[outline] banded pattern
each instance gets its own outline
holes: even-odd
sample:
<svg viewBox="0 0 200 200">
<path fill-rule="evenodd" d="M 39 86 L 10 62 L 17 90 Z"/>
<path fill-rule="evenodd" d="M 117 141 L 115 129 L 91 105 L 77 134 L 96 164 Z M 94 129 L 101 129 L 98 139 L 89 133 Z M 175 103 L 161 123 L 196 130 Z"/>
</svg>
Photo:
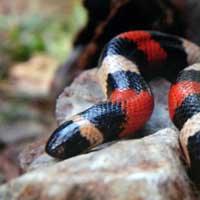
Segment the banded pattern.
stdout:
<svg viewBox="0 0 200 200">
<path fill-rule="evenodd" d="M 198 170 L 200 166 L 200 63 L 198 64 L 194 64 L 181 71 L 178 76 L 176 80 L 172 85 L 170 89 L 169 96 L 169 111 L 171 119 L 180 131 L 180 142 L 186 158 L 187 162 L 191 168 L 192 173 L 196 175 L 195 176 L 199 174 Z"/>
<path fill-rule="evenodd" d="M 98 103 L 85 111 L 76 115 L 56 129 L 50 138 L 46 146 L 47 153 L 55 157 L 63 159 L 79 154 L 101 143 L 130 135 L 142 127 L 151 115 L 154 103 L 152 94 L 149 86 L 145 80 L 149 80 L 157 76 L 162 76 L 173 82 L 169 94 L 169 111 L 171 119 L 180 131 L 180 139 L 182 147 L 188 163 L 193 169 L 198 169 L 192 166 L 200 166 L 200 68 L 200 50 L 198 46 L 184 39 L 174 36 L 158 32 L 140 31 L 130 31 L 119 35 L 112 39 L 105 47 L 99 62 L 99 66 L 98 75 L 102 89 L 107 96 L 107 101 Z"/>
</svg>

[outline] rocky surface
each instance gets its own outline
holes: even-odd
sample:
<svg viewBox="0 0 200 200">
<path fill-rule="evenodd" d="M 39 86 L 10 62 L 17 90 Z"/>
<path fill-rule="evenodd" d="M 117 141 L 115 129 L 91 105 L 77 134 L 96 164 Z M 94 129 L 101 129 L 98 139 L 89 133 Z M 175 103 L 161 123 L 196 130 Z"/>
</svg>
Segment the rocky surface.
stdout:
<svg viewBox="0 0 200 200">
<path fill-rule="evenodd" d="M 79 77 L 75 79 L 71 86 L 65 88 L 64 90 L 59 97 L 56 104 L 56 118 L 59 124 L 66 120 L 69 116 L 77 113 L 104 99 L 105 99 L 105 97 L 102 92 L 101 88 L 100 88 L 97 76 L 97 69 L 95 68 L 96 69 L 86 71 L 82 73 Z"/>
<path fill-rule="evenodd" d="M 166 128 L 152 135 L 137 139 L 132 139 L 120 141 L 116 141 L 102 145 L 87 154 L 83 154 L 60 162 L 48 156 L 44 151 L 44 146 L 47 138 L 44 138 L 26 148 L 20 157 L 21 166 L 26 174 L 0 187 L 0 199 L 39 199 L 56 199 L 60 200 L 65 199 L 73 200 L 86 199 L 103 199 L 116 200 L 121 199 L 176 200 L 193 200 L 197 199 L 193 191 L 187 174 L 178 140 L 178 133 L 173 128 Z M 96 75 L 96 68 L 85 72 L 75 80 L 71 86 L 66 88 L 59 98 L 58 97 L 56 112 L 58 123 L 62 123 L 70 115 L 81 111 L 95 103 L 105 98 L 100 89 Z M 139 137 L 153 133 L 157 130 L 167 127 L 173 127 L 169 119 L 167 109 L 167 94 L 169 86 L 168 82 L 160 79 L 152 82 L 154 92 L 156 99 L 156 106 L 150 121 L 146 124 L 145 128 L 138 133 Z"/>
<path fill-rule="evenodd" d="M 57 163 L 47 168 L 42 167 L 37 170 L 28 173 L 7 184 L 0 187 L 0 199 L 8 200 L 17 199 L 35 199 L 39 200 L 48 199 L 66 200 L 93 199 L 107 199 L 112 200 L 125 199 L 129 200 L 133 199 L 164 200 L 194 200 L 195 198 L 191 189 L 190 184 L 183 165 L 180 159 L 181 155 L 176 132 L 171 129 L 165 129 L 153 135 L 145 137 L 142 139 L 117 141 L 104 148 Z"/>
<path fill-rule="evenodd" d="M 57 68 L 58 68 L 58 61 L 55 59 L 47 55 L 43 54 L 34 55 L 31 59 L 26 62 L 18 64 L 12 67 L 10 71 L 10 79 L 12 83 L 14 88 L 13 88 L 16 94 L 26 96 L 24 97 L 39 98 L 46 98 L 50 96 L 51 85 L 52 83 L 53 77 Z"/>
</svg>

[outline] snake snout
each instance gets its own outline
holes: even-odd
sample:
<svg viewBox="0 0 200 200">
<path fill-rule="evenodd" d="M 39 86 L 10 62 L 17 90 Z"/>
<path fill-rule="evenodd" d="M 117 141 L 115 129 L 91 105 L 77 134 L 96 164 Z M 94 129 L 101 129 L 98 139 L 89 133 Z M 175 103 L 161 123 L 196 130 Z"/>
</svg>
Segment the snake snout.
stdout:
<svg viewBox="0 0 200 200">
<path fill-rule="evenodd" d="M 64 159 L 69 158 L 76 155 L 81 153 L 84 150 L 90 146 L 90 143 L 80 135 L 80 131 L 79 126 L 78 124 L 71 120 L 69 121 L 67 121 L 58 127 L 53 133 L 49 139 L 45 148 L 46 152 L 50 155 L 56 158 L 60 159 Z"/>
</svg>

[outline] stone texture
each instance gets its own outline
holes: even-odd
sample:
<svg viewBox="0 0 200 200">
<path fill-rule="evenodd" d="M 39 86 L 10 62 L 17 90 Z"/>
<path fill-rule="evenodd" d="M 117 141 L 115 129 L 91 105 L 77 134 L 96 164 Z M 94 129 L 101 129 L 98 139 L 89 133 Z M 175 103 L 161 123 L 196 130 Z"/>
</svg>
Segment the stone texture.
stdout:
<svg viewBox="0 0 200 200">
<path fill-rule="evenodd" d="M 49 97 L 50 95 L 51 85 L 55 72 L 58 67 L 58 61 L 53 58 L 44 54 L 40 54 L 33 56 L 31 59 L 26 62 L 18 64 L 12 67 L 11 71 L 10 72 L 10 79 L 13 85 L 14 89 L 14 91 L 18 94 L 24 95 L 25 97 L 40 98 Z"/>
<path fill-rule="evenodd" d="M 30 172 L 22 176 L 7 184 L 0 187 L 0 199 L 8 200 L 17 199 L 35 199 L 39 200 L 48 199 L 64 200 L 95 199 L 102 199 L 117 200 L 125 199 L 130 200 L 134 199 L 159 200 L 186 200 L 195 199 L 193 194 L 183 165 L 180 159 L 180 148 L 178 143 L 177 134 L 173 129 L 165 129 L 153 135 L 145 137 L 142 139 L 117 141 L 102 149 L 75 157 L 58 163 L 46 168 L 41 168 L 35 171 Z"/>
<path fill-rule="evenodd" d="M 168 115 L 167 106 L 167 95 L 170 84 L 166 80 L 159 79 L 151 82 L 155 99 L 155 108 L 152 116 L 146 126 L 135 136 L 141 139 L 116 141 L 98 146 L 89 153 L 85 154 L 60 162 L 50 157 L 43 151 L 46 140 L 46 137 L 37 143 L 30 146 L 21 154 L 21 165 L 26 174 L 5 185 L 0 188 L 0 199 L 61 199 L 77 200 L 82 199 L 103 199 L 116 200 L 120 199 L 175 200 L 185 200 L 196 199 L 190 185 L 190 181 L 186 173 L 185 167 L 182 162 L 182 154 L 179 145 L 177 132 L 173 129 L 168 128 L 160 131 L 155 134 L 141 138 L 143 136 L 151 134 L 158 130 L 167 127 L 173 127 Z M 71 86 L 67 87 L 58 99 L 56 109 L 56 115 L 58 123 L 61 123 L 70 116 L 87 108 L 97 102 L 105 99 L 98 84 L 96 74 L 97 68 L 83 73 L 75 80 Z"/>
<path fill-rule="evenodd" d="M 47 141 L 47 137 L 44 137 L 37 140 L 37 141 L 31 144 L 30 144 L 24 148 L 21 152 L 18 157 L 18 159 L 20 162 L 20 166 L 23 171 L 24 172 L 37 168 L 38 168 L 38 161 L 40 162 L 40 166 L 44 167 L 46 162 L 46 159 L 43 159 L 42 153 L 43 155 L 44 153 L 44 145 Z M 48 155 L 47 158 L 50 158 Z"/>
<path fill-rule="evenodd" d="M 84 110 L 94 104 L 104 99 L 105 97 L 103 94 L 98 82 L 97 74 L 97 70 L 96 68 L 92 70 L 88 70 L 84 72 L 74 80 L 72 84 L 68 87 L 66 87 L 59 97 L 56 104 L 56 118 L 59 124 L 66 120 L 67 118 L 68 117 L 79 112 Z"/>
</svg>

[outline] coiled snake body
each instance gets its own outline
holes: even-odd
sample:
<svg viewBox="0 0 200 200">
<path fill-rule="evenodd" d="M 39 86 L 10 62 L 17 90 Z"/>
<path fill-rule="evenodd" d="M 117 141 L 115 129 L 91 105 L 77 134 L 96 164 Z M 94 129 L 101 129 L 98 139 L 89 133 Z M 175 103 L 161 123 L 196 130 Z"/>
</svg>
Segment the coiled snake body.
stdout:
<svg viewBox="0 0 200 200">
<path fill-rule="evenodd" d="M 101 102 L 74 116 L 57 128 L 51 136 L 46 146 L 47 153 L 54 157 L 62 159 L 72 157 L 101 143 L 124 137 L 134 133 L 144 125 L 151 115 L 154 104 L 153 96 L 146 80 L 148 81 L 157 76 L 162 76 L 171 81 L 172 85 L 169 92 L 169 114 L 176 127 L 180 130 L 180 141 L 187 161 L 189 165 L 196 169 L 200 166 L 200 68 L 200 48 L 196 45 L 182 38 L 171 35 L 158 32 L 142 31 L 129 31 L 121 34 L 112 39 L 105 47 L 99 62 L 98 76 L 104 92 L 107 96 L 107 101 Z"/>
</svg>

